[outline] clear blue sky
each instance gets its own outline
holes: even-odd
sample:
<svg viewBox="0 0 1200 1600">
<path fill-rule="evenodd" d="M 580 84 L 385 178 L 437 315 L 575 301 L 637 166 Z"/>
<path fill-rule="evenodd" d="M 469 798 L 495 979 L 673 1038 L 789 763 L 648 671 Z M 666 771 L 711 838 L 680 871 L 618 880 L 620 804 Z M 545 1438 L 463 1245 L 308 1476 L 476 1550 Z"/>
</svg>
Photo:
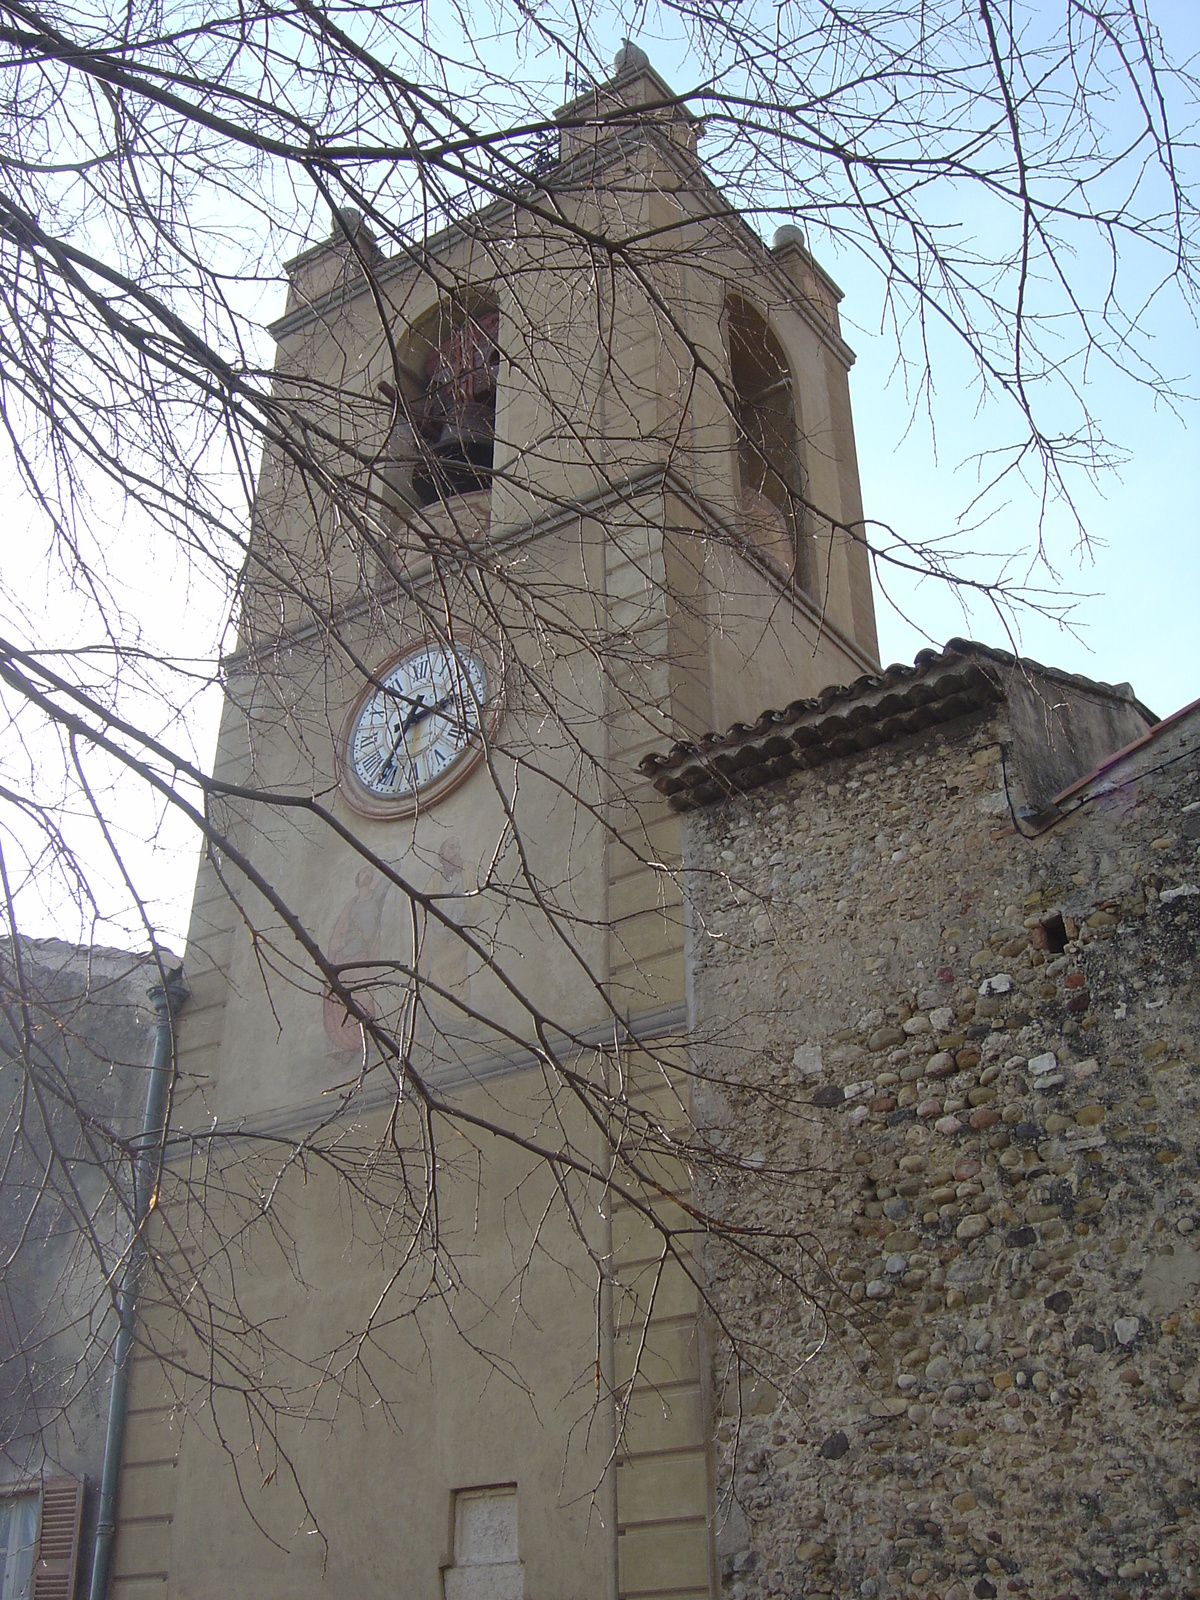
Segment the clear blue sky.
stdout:
<svg viewBox="0 0 1200 1600">
<path fill-rule="evenodd" d="M 1029 613 L 1020 621 L 1019 648 L 1034 659 L 1108 682 L 1130 681 L 1147 706 L 1162 716 L 1200 696 L 1200 335 L 1193 310 L 1174 286 L 1153 298 L 1161 263 L 1128 239 L 1122 246 L 1123 298 L 1128 306 L 1150 296 L 1144 324 L 1152 335 L 1149 358 L 1171 382 L 1173 409 L 1098 361 L 1072 368 L 1108 438 L 1122 449 L 1126 465 L 1094 485 L 1079 476 L 1072 486 L 1090 541 L 1081 548 L 1074 523 L 1062 507 L 1050 507 L 1044 534 L 1053 572 L 1016 561 L 1010 573 L 1057 594 L 1078 595 L 1069 632 Z M 881 282 L 854 253 L 813 237 L 814 252 L 843 288 L 842 327 L 858 356 L 851 380 L 865 512 L 913 540 L 952 536 L 978 485 L 972 458 L 1013 437 L 1013 419 L 999 403 L 980 409 L 969 371 L 951 341 L 933 332 L 936 382 L 932 426 L 923 412 L 911 421 L 911 400 L 896 369 L 896 335 L 880 325 Z M 899 611 L 877 591 L 876 603 L 882 661 L 911 661 L 918 648 L 962 634 L 1006 648 L 1011 644 L 999 619 L 981 604 L 968 617 L 942 584 L 888 580 Z M 974 549 L 1020 553 L 1036 542 L 1038 496 L 1016 483 L 992 520 L 965 540 Z M 1195 0 L 1149 0 L 1148 14 L 1173 62 L 1200 61 L 1200 4 Z M 955 196 L 954 221 L 982 240 L 981 250 L 995 249 L 997 212 L 986 214 L 966 189 Z M 667 41 L 639 40 L 675 85 L 688 82 L 688 65 Z M 1098 304 L 1107 286 L 1107 262 L 1080 252 L 1068 265 L 1080 282 L 1093 270 L 1092 299 Z M 1184 161 L 1196 161 L 1195 130 L 1181 126 L 1181 107 L 1171 110 Z M 976 564 L 974 572 L 995 571 L 995 562 Z M 1052 426 L 1068 410 L 1047 411 Z"/>
<path fill-rule="evenodd" d="M 1164 365 L 1179 376 L 1178 417 L 1131 386 L 1111 379 L 1094 400 L 1129 460 L 1096 491 L 1081 483 L 1078 502 L 1091 537 L 1091 550 L 1079 550 L 1074 528 L 1063 513 L 1051 516 L 1049 546 L 1062 590 L 1078 594 L 1073 633 L 1028 615 L 1022 625 L 1020 648 L 1034 659 L 1109 682 L 1130 681 L 1147 706 L 1162 716 L 1200 696 L 1200 403 L 1185 396 L 1200 387 L 1200 337 L 1194 324 L 1177 313 L 1160 332 Z M 872 287 L 842 271 L 844 327 L 858 354 L 851 381 L 865 510 L 910 537 L 952 530 L 976 482 L 969 457 L 988 446 L 992 415 L 976 416 L 971 394 L 956 394 L 950 378 L 939 389 L 936 451 L 927 425 L 920 419 L 906 432 L 908 409 L 902 386 L 892 373 L 895 347 L 869 323 Z M 927 642 L 963 635 L 1008 647 L 1000 621 L 979 605 L 968 621 L 943 586 L 896 583 L 895 592 L 915 628 L 876 594 L 882 661 L 908 661 Z M 1037 501 L 1030 495 L 1015 495 L 1004 513 L 978 535 L 976 544 L 1016 551 L 1028 546 L 1037 516 Z M 1043 572 L 1032 581 L 1052 582 Z"/>
</svg>

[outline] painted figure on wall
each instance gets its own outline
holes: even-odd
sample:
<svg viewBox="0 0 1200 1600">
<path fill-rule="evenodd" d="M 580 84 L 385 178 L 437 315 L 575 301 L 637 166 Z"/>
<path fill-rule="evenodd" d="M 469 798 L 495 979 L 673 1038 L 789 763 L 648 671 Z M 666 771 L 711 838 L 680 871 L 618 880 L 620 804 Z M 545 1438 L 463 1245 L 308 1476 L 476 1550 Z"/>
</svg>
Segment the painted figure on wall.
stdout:
<svg viewBox="0 0 1200 1600">
<path fill-rule="evenodd" d="M 333 963 L 350 968 L 342 973 L 344 984 L 354 991 L 359 1006 L 371 1018 L 378 1016 L 378 1008 L 369 990 L 362 986 L 369 973 L 358 969 L 380 959 L 384 904 L 391 885 L 389 879 L 364 865 L 356 875 L 355 890 L 340 912 L 329 938 L 328 954 Z M 347 1013 L 344 1003 L 332 994 L 327 994 L 323 1006 L 324 1023 L 330 1053 L 342 1057 L 361 1054 L 362 1034 L 358 1020 Z"/>
<path fill-rule="evenodd" d="M 439 1013 L 461 1016 L 454 1005 L 455 999 L 469 1004 L 471 967 L 474 963 L 470 950 L 456 930 L 466 927 L 466 896 L 468 892 L 461 842 L 457 836 L 449 836 L 439 847 L 438 868 L 431 876 L 429 891 L 445 921 L 431 916 L 426 923 L 422 969 L 441 993 L 426 993 L 426 1003 Z"/>
</svg>

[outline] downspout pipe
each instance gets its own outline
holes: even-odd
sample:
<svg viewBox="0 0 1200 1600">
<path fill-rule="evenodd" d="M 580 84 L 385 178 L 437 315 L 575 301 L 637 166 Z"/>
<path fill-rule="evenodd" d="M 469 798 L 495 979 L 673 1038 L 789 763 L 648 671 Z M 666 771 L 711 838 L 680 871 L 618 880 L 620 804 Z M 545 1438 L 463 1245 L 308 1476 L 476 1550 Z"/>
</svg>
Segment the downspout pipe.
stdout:
<svg viewBox="0 0 1200 1600">
<path fill-rule="evenodd" d="M 173 1056 L 173 1020 L 188 998 L 181 966 L 165 972 L 165 983 L 153 985 L 148 992 L 157 1020 L 143 1120 L 134 1161 L 134 1234 L 116 1298 L 118 1325 L 114 1346 L 113 1368 L 89 1600 L 107 1600 L 116 1530 L 116 1500 L 123 1450 L 128 1398 L 129 1372 L 135 1325 L 138 1283 L 144 1255 L 144 1224 L 149 1213 L 164 1131 L 164 1117 Z"/>
</svg>

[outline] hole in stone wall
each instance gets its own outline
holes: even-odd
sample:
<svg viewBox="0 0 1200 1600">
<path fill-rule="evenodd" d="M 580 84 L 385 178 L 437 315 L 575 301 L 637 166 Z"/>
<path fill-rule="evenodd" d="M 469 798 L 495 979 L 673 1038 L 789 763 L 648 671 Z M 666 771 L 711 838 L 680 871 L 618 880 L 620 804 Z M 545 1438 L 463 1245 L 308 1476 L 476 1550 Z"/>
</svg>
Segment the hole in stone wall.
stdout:
<svg viewBox="0 0 1200 1600">
<path fill-rule="evenodd" d="M 1065 949 L 1067 941 L 1067 932 L 1062 914 L 1055 913 L 1041 920 L 1034 942 L 1036 947 L 1040 947 L 1049 954 L 1061 954 Z"/>
</svg>

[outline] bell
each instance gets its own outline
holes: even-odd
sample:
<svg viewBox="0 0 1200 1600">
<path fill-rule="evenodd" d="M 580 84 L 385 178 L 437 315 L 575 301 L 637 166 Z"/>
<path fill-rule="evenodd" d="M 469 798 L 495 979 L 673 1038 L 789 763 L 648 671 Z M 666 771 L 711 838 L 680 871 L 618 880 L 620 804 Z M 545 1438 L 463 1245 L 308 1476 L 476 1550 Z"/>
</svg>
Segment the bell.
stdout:
<svg viewBox="0 0 1200 1600">
<path fill-rule="evenodd" d="M 489 407 L 475 402 L 463 402 L 441 417 L 436 433 L 430 428 L 425 459 L 413 472 L 413 487 L 420 503 L 427 504 L 434 500 L 470 492 L 487 486 L 493 462 L 494 448 L 494 425 Z"/>
<path fill-rule="evenodd" d="M 491 469 L 494 446 L 494 426 L 490 416 L 483 406 L 474 402 L 464 402 L 443 418 L 440 431 L 429 447 L 433 455 L 448 466 L 455 463 Z"/>
</svg>

